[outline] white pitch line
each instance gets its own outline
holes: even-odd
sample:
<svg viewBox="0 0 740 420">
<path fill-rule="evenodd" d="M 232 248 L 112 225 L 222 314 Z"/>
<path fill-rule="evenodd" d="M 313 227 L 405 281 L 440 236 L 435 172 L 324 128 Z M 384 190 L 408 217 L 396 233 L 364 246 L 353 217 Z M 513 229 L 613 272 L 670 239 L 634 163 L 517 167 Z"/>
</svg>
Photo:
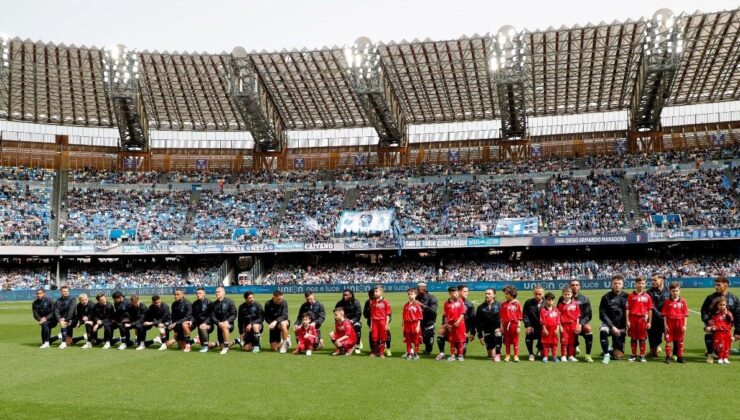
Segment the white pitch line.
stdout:
<svg viewBox="0 0 740 420">
<path fill-rule="evenodd" d="M 689 308 L 688 310 L 691 312 L 693 312 L 693 313 L 701 315 L 701 313 L 700 312 Z"/>
</svg>

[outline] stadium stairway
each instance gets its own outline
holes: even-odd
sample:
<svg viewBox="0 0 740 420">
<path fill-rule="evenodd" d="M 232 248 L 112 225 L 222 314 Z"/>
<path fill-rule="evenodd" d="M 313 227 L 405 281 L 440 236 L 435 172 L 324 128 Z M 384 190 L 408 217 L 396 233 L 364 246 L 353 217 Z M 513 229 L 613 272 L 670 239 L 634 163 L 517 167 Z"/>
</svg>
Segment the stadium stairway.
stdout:
<svg viewBox="0 0 740 420">
<path fill-rule="evenodd" d="M 284 194 L 284 199 L 277 213 L 277 219 L 275 220 L 281 221 L 283 218 L 285 214 L 287 207 L 288 204 L 291 198 L 292 198 L 293 192 L 292 190 L 286 190 Z M 281 223 L 278 223 L 278 228 L 280 224 Z"/>
<path fill-rule="evenodd" d="M 160 184 L 167 184 L 169 181 L 169 177 L 168 173 L 164 172 L 160 174 L 158 182 Z"/>
<path fill-rule="evenodd" d="M 65 169 L 58 169 L 53 182 L 52 199 L 52 210 L 55 217 L 50 222 L 49 232 L 50 240 L 55 241 L 59 240 L 59 220 L 66 217 L 66 207 L 69 179 L 69 170 Z"/>
<path fill-rule="evenodd" d="M 195 213 L 195 209 L 200 200 L 201 190 L 195 190 L 191 192 L 190 198 L 184 226 L 193 226 L 194 222 Z M 193 240 L 192 232 L 185 229 L 181 237 L 181 240 Z"/>
<path fill-rule="evenodd" d="M 640 212 L 639 198 L 633 187 L 633 179 L 623 178 L 621 183 L 622 193 L 622 201 L 624 205 L 624 214 L 626 225 L 631 228 L 639 216 Z M 635 215 L 635 219 L 630 220 L 630 214 L 633 211 Z"/>
</svg>

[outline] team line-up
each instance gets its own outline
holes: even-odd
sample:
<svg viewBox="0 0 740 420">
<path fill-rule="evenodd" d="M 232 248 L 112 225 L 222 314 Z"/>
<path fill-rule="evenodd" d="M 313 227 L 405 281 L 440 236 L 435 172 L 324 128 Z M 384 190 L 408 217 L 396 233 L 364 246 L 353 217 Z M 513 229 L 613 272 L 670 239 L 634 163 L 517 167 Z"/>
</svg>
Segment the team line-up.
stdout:
<svg viewBox="0 0 740 420">
<path fill-rule="evenodd" d="M 185 352 L 190 352 L 193 344 L 199 345 L 202 354 L 216 347 L 225 355 L 233 345 L 255 353 L 260 351 L 261 335 L 266 322 L 271 350 L 285 353 L 292 347 L 287 303 L 279 289 L 263 306 L 254 300 L 253 292 L 244 293 L 244 301 L 238 308 L 221 287 L 216 289 L 214 301 L 208 301 L 204 289 L 198 288 L 195 302 L 188 302 L 182 289 L 176 289 L 171 308 L 155 294 L 149 307 L 134 294 L 127 301 L 121 292 L 113 292 L 111 304 L 104 293 L 97 293 L 94 303 L 83 293 L 74 302 L 68 287 L 63 286 L 58 301 L 46 296 L 43 289 L 36 290 L 37 298 L 32 304 L 33 316 L 41 328 L 42 349 L 59 339 L 61 350 L 84 340 L 83 350 L 102 343 L 104 350 L 119 342 L 118 351 L 134 345 L 139 351 L 155 344 L 163 351 L 176 344 Z M 435 360 L 463 361 L 468 347 L 477 338 L 486 348 L 489 359 L 499 362 L 505 349 L 505 361 L 519 362 L 519 344 L 522 322 L 525 329 L 525 342 L 530 360 L 577 362 L 579 336 L 585 340 L 585 361 L 590 363 L 593 338 L 591 302 L 580 291 L 580 281 L 573 278 L 557 300 L 555 295 L 536 286 L 531 299 L 520 305 L 515 286 L 505 286 L 502 290 L 506 301 L 497 302 L 495 289 L 486 289 L 484 302 L 476 308 L 468 298 L 469 288 L 464 285 L 448 288 L 449 298 L 443 303 L 441 327 L 436 327 L 439 307 L 437 298 L 429 292 L 425 282 L 407 290 L 408 302 L 403 306 L 402 323 L 406 351 L 402 358 L 419 359 L 419 353 L 432 354 L 436 335 L 438 351 Z M 600 299 L 598 318 L 601 322 L 599 333 L 603 364 L 624 357 L 625 336 L 631 339 L 631 361 L 646 362 L 646 341 L 652 356 L 658 357 L 665 340 L 665 363 L 683 363 L 684 340 L 689 312 L 679 284 L 675 282 L 666 287 L 664 276 L 655 273 L 649 290 L 644 277 L 637 277 L 634 292 L 623 292 L 624 278 L 620 275 L 612 276 L 611 289 Z M 328 335 L 336 349 L 331 355 L 361 354 L 362 315 L 370 330 L 371 357 L 391 357 L 390 342 L 391 305 L 383 296 L 383 286 L 377 285 L 370 290 L 363 309 L 351 290 L 344 291 L 334 310 L 335 329 Z M 729 281 L 725 276 L 715 279 L 715 291 L 705 299 L 700 312 L 704 326 L 707 363 L 729 364 L 730 344 L 740 338 L 740 301 L 728 291 Z M 308 355 L 324 346 L 320 330 L 326 319 L 325 309 L 312 292 L 307 292 L 293 327 L 296 343 L 293 353 Z M 145 339 L 150 328 L 158 334 L 151 340 Z M 238 324 L 238 337 L 231 340 L 236 320 Z M 74 336 L 75 328 L 85 328 L 81 337 Z M 58 324 L 62 331 L 52 338 L 52 331 Z M 212 343 L 208 338 L 215 331 L 218 340 Z M 450 346 L 449 358 L 444 352 L 447 342 Z M 102 341 L 97 338 L 100 330 L 104 332 Z M 197 338 L 191 339 L 192 330 L 197 331 Z M 119 338 L 114 339 L 114 330 L 119 330 Z"/>
</svg>

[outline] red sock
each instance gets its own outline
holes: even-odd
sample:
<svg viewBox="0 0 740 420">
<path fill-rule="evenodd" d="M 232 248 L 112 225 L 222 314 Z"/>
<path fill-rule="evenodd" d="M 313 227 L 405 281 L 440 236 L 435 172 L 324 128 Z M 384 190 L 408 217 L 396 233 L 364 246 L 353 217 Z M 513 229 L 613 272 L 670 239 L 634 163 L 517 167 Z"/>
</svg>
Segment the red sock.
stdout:
<svg viewBox="0 0 740 420">
<path fill-rule="evenodd" d="M 632 356 L 635 357 L 636 357 L 637 353 L 637 340 L 631 340 L 631 348 Z"/>
<path fill-rule="evenodd" d="M 667 358 L 670 358 L 672 353 L 672 349 L 671 342 L 666 342 L 665 349 Z M 677 350 L 678 352 L 678 349 Z"/>
<path fill-rule="evenodd" d="M 683 341 L 679 341 L 677 342 L 676 351 L 677 357 L 683 357 L 684 347 L 684 343 Z"/>
<path fill-rule="evenodd" d="M 641 357 L 644 357 L 646 353 L 646 341 L 644 340 L 640 340 L 640 353 Z"/>
</svg>

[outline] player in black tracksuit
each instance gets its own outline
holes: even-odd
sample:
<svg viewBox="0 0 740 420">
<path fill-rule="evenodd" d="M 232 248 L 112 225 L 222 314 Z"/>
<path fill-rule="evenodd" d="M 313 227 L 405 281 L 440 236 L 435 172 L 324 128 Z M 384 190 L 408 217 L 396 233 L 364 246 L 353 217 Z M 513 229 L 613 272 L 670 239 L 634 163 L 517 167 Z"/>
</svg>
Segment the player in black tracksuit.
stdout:
<svg viewBox="0 0 740 420">
<path fill-rule="evenodd" d="M 130 340 L 129 329 L 125 325 L 130 323 L 130 305 L 123 295 L 120 291 L 116 291 L 112 295 L 113 300 L 114 314 L 112 322 L 112 330 L 118 329 L 121 343 L 118 350 L 124 350 L 128 345 L 132 344 Z"/>
<path fill-rule="evenodd" d="M 207 351 L 208 347 L 209 334 L 213 331 L 214 327 L 210 320 L 210 316 L 211 304 L 206 297 L 205 290 L 199 287 L 196 291 L 196 299 L 192 304 L 193 328 L 197 328 L 198 332 L 198 337 L 202 351 Z"/>
<path fill-rule="evenodd" d="M 651 327 L 648 331 L 648 335 L 651 357 L 658 357 L 658 350 L 663 338 L 665 331 L 664 318 L 662 312 L 664 302 L 670 299 L 670 290 L 665 285 L 665 277 L 660 274 L 653 274 L 651 288 L 646 292 L 651 296 L 653 303 L 652 318 Z"/>
<path fill-rule="evenodd" d="M 166 348 L 166 342 L 169 338 L 169 331 L 167 328 L 171 321 L 171 315 L 169 307 L 166 303 L 162 302 L 160 296 L 156 295 L 152 295 L 152 304 L 149 306 L 145 315 L 143 324 L 145 331 L 155 328 L 159 331 L 159 335 L 153 340 L 146 340 L 145 345 L 147 347 L 154 343 L 160 344 Z"/>
<path fill-rule="evenodd" d="M 51 330 L 57 325 L 57 321 L 54 315 L 54 308 L 55 302 L 52 298 L 45 296 L 45 291 L 39 288 L 36 292 L 37 299 L 32 302 L 32 310 L 33 316 L 41 328 L 41 332 L 42 348 L 46 348 L 59 337 L 51 337 Z"/>
<path fill-rule="evenodd" d="M 190 336 L 192 325 L 192 305 L 184 296 L 184 291 L 178 288 L 175 292 L 175 299 L 171 307 L 171 317 L 172 321 L 166 329 L 174 331 L 174 338 L 167 342 L 168 347 L 172 345 L 176 341 L 181 349 L 186 352 L 190 352 Z"/>
<path fill-rule="evenodd" d="M 74 299 L 69 296 L 69 290 L 68 286 L 62 286 L 60 289 L 61 294 L 60 298 L 56 300 L 54 307 L 54 316 L 61 328 L 62 342 L 65 346 L 74 344 L 73 336 L 70 331 L 73 327 L 71 321 L 73 322 L 76 306 Z"/>
<path fill-rule="evenodd" d="M 288 302 L 284 300 L 282 292 L 277 290 L 273 293 L 273 297 L 265 303 L 264 307 L 265 321 L 268 325 L 270 346 L 273 351 L 279 350 L 284 353 L 290 345 L 290 336 L 288 330 L 289 324 Z"/>
<path fill-rule="evenodd" d="M 735 338 L 740 338 L 740 300 L 733 294 L 728 291 L 729 281 L 726 277 L 717 277 L 715 280 L 715 292 L 706 297 L 702 305 L 700 312 L 702 320 L 706 326 L 713 316 L 712 309 L 713 302 L 718 298 L 724 296 L 727 301 L 727 310 L 734 316 L 734 332 Z M 713 335 L 711 332 L 705 335 L 705 344 L 708 356 L 714 353 L 713 342 Z"/>
<path fill-rule="evenodd" d="M 527 348 L 530 360 L 535 356 L 534 347 L 534 341 L 536 340 L 537 353 L 541 352 L 542 346 L 540 341 L 541 339 L 541 331 L 542 327 L 540 321 L 540 312 L 544 302 L 544 289 L 538 286 L 534 288 L 533 293 L 534 297 L 525 301 L 523 308 L 523 320 L 525 328 L 525 344 Z"/>
<path fill-rule="evenodd" d="M 124 322 L 123 328 L 126 330 L 126 336 L 129 341 L 130 339 L 130 330 L 135 330 L 136 334 L 136 340 L 138 347 L 137 349 L 144 349 L 146 338 L 146 330 L 143 324 L 149 307 L 140 300 L 138 295 L 135 294 L 130 296 L 129 309 L 129 317 L 128 322 Z"/>
<path fill-rule="evenodd" d="M 317 331 L 319 340 L 314 345 L 314 350 L 323 347 L 323 340 L 321 337 L 321 327 L 325 320 L 326 314 L 324 305 L 314 298 L 313 292 L 307 290 L 304 294 L 306 301 L 300 306 L 297 319 L 294 325 L 294 329 L 300 328 L 303 314 L 307 313 L 310 314 L 311 322 L 315 327 Z"/>
<path fill-rule="evenodd" d="M 612 290 L 606 293 L 601 299 L 599 307 L 599 317 L 602 323 L 600 330 L 600 341 L 604 357 L 603 363 L 609 363 L 611 356 L 609 352 L 609 343 L 608 338 L 612 335 L 612 346 L 614 351 L 618 351 L 623 355 L 626 330 L 626 307 L 628 298 L 628 294 L 622 290 L 624 281 L 622 276 L 614 276 L 612 279 Z"/>
<path fill-rule="evenodd" d="M 264 321 L 264 310 L 261 304 L 254 300 L 254 295 L 250 290 L 243 294 L 245 302 L 240 305 L 238 309 L 238 320 L 239 340 L 244 350 L 249 351 L 259 352 L 261 333 Z"/>
<path fill-rule="evenodd" d="M 223 353 L 227 352 L 230 341 L 229 335 L 234 329 L 234 322 L 237 317 L 237 309 L 235 303 L 229 298 L 225 296 L 225 290 L 222 286 L 216 289 L 216 300 L 212 303 L 211 310 L 211 322 L 217 330 L 217 337 L 219 345 Z"/>
<path fill-rule="evenodd" d="M 478 337 L 486 347 L 489 358 L 493 358 L 501 353 L 501 347 L 503 343 L 503 337 L 500 330 L 501 323 L 500 318 L 500 303 L 495 300 L 495 292 L 492 288 L 485 291 L 486 297 L 484 303 L 478 306 L 475 317 Z"/>
<path fill-rule="evenodd" d="M 93 325 L 92 330 L 92 334 L 89 334 L 89 343 L 98 344 L 98 330 L 102 328 L 104 332 L 104 340 L 105 344 L 104 348 L 109 348 L 113 337 L 113 331 L 112 329 L 114 316 L 115 312 L 112 304 L 108 302 L 106 296 L 102 293 L 98 293 L 96 296 L 97 303 L 93 306 L 92 313 L 92 319 Z"/>
<path fill-rule="evenodd" d="M 422 306 L 423 319 L 421 321 L 422 337 L 425 348 L 424 353 L 429 354 L 432 352 L 433 348 L 435 333 L 435 326 L 437 317 L 438 305 L 438 299 L 428 291 L 426 283 L 419 283 L 417 287 L 417 297 L 416 299 Z"/>
<path fill-rule="evenodd" d="M 74 328 L 83 327 L 85 332 L 83 337 L 74 338 L 73 343 L 86 339 L 89 343 L 89 339 L 92 335 L 92 314 L 94 303 L 90 300 L 86 294 L 81 294 L 78 298 L 78 302 L 75 306 L 74 315 L 71 319 L 70 325 L 67 332 L 68 336 L 73 336 Z"/>
</svg>

